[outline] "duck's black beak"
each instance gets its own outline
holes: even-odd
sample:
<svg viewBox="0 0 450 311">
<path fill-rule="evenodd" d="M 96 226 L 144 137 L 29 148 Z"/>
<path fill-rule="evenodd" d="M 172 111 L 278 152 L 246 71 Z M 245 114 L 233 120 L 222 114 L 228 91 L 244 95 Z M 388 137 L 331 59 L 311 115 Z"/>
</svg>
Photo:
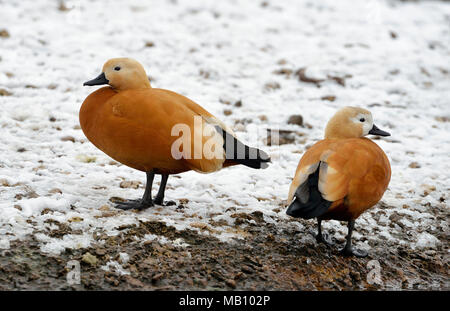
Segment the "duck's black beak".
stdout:
<svg viewBox="0 0 450 311">
<path fill-rule="evenodd" d="M 374 124 L 372 128 L 369 132 L 369 134 L 380 136 L 390 136 L 391 134 L 387 132 L 380 129 Z"/>
<path fill-rule="evenodd" d="M 91 86 L 98 85 L 109 84 L 109 82 L 104 73 L 102 72 L 99 76 L 92 80 L 85 82 L 84 82 L 83 86 Z"/>
</svg>

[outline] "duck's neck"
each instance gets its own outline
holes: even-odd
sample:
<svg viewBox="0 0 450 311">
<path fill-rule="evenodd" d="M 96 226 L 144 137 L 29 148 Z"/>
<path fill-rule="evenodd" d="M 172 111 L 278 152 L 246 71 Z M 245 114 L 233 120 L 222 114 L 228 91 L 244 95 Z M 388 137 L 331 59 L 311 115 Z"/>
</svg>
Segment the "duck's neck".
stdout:
<svg viewBox="0 0 450 311">
<path fill-rule="evenodd" d="M 113 87 L 115 90 L 119 92 L 127 90 L 147 89 L 148 89 L 152 88 L 149 81 L 147 80 L 144 81 L 134 81 L 123 86 L 117 87 Z"/>
</svg>

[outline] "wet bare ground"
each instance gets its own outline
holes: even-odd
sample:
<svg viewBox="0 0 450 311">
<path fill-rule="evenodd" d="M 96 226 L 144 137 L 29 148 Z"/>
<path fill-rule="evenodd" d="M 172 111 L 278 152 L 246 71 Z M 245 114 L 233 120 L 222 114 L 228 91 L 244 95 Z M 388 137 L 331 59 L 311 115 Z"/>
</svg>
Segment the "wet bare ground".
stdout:
<svg viewBox="0 0 450 311">
<path fill-rule="evenodd" d="M 341 257 L 338 250 L 340 246 L 333 248 L 318 244 L 312 239 L 301 240 L 303 235 L 313 235 L 314 221 L 292 220 L 302 222 L 309 231 L 301 232 L 278 228 L 274 225 L 265 222 L 260 212 L 237 215 L 236 225 L 246 231 L 246 238 L 224 243 L 215 238 L 189 229 L 180 231 L 161 222 L 156 221 L 121 227 L 121 233 L 116 237 L 98 236 L 99 241 L 104 238 L 107 243 L 95 245 L 87 249 L 67 250 L 59 256 L 51 256 L 40 251 L 39 244 L 33 237 L 22 241 L 12 242 L 10 249 L 0 251 L 0 290 L 285 290 L 387 290 L 391 289 L 426 290 L 450 290 L 449 277 L 448 247 L 444 245 L 440 250 L 418 251 L 386 243 L 373 244 L 368 257 L 363 259 Z M 164 237 L 168 240 L 182 239 L 190 246 L 181 246 L 153 241 L 137 241 L 136 237 L 143 237 L 146 233 Z M 80 263 L 80 283 L 71 285 L 66 280 L 71 270 L 67 263 L 74 260 Z M 112 260 L 118 261 L 129 274 L 123 274 L 113 268 L 106 272 L 102 267 Z M 60 224 L 59 229 L 51 231 L 52 236 L 60 237 L 71 232 L 70 227 Z M 125 264 L 119 253 L 126 253 L 130 256 Z M 376 278 L 377 272 L 381 279 Z"/>
</svg>

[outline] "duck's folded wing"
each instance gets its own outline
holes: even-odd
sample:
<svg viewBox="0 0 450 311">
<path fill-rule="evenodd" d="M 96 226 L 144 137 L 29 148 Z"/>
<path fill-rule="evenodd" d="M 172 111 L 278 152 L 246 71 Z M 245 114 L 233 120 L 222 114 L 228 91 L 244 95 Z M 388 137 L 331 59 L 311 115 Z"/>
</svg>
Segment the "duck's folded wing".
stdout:
<svg viewBox="0 0 450 311">
<path fill-rule="evenodd" d="M 196 115 L 200 116 L 208 123 L 214 126 L 216 125 L 219 126 L 228 133 L 235 136 L 233 130 L 224 123 L 218 119 L 204 108 L 188 98 L 172 91 L 159 89 L 161 91 L 172 97 L 178 102 L 180 102 L 189 109 Z"/>
<path fill-rule="evenodd" d="M 331 202 L 334 202 L 344 198 L 349 193 L 350 185 L 364 177 L 372 166 L 374 161 L 369 152 L 363 148 L 350 144 L 344 144 L 326 152 L 321 155 L 321 162 L 320 167 L 318 187 L 324 199 Z"/>
<path fill-rule="evenodd" d="M 289 205 L 296 195 L 296 197 L 302 193 L 301 197 L 299 199 L 304 203 L 308 201 L 307 183 L 309 176 L 315 172 L 318 168 L 320 164 L 320 160 L 321 154 L 328 150 L 328 146 L 326 141 L 322 140 L 313 145 L 303 156 L 298 164 L 296 172 L 294 177 L 290 186 L 287 202 Z M 298 195 L 295 194 L 299 188 Z M 299 189 L 300 186 L 303 186 L 303 188 Z"/>
</svg>

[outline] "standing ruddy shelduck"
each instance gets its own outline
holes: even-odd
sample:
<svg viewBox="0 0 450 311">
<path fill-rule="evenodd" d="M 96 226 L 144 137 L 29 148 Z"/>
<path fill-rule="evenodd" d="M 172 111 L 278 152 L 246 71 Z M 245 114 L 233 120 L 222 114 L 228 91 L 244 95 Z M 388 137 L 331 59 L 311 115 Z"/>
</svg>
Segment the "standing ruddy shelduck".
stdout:
<svg viewBox="0 0 450 311">
<path fill-rule="evenodd" d="M 369 134 L 383 136 L 391 136 L 374 125 L 371 113 L 367 110 L 355 107 L 345 107 L 338 111 L 328 123 L 325 132 L 325 138 L 315 144 L 304 154 L 299 163 L 289 191 L 288 201 L 290 204 L 286 212 L 290 216 L 308 219 L 318 217 L 318 230 L 317 241 L 329 244 L 326 235 L 322 235 L 321 226 L 321 221 L 330 219 L 348 221 L 348 231 L 346 244 L 342 251 L 343 255 L 368 256 L 366 251 L 352 249 L 351 238 L 355 221 L 364 211 L 372 207 L 380 200 L 388 186 L 391 175 L 390 163 L 382 149 L 369 139 L 364 137 Z"/>
<path fill-rule="evenodd" d="M 116 58 L 107 61 L 103 67 L 102 73 L 96 78 L 83 84 L 88 86 L 108 84 L 109 86 L 97 90 L 89 95 L 82 104 L 79 115 L 81 127 L 87 138 L 98 148 L 117 161 L 135 169 L 146 172 L 147 180 L 145 191 L 142 199 L 118 203 L 117 207 L 123 209 L 144 209 L 154 204 L 163 204 L 165 188 L 169 174 L 176 174 L 191 170 L 207 173 L 219 170 L 223 167 L 240 164 L 255 168 L 265 168 L 270 160 L 267 154 L 259 149 L 248 147 L 234 137 L 232 130 L 199 105 L 182 95 L 163 89 L 152 88 L 143 66 L 135 60 L 128 58 Z M 151 190 L 155 173 L 162 176 L 159 190 L 154 200 L 152 199 Z M 180 138 L 176 136 L 180 133 L 189 133 Z"/>
</svg>

